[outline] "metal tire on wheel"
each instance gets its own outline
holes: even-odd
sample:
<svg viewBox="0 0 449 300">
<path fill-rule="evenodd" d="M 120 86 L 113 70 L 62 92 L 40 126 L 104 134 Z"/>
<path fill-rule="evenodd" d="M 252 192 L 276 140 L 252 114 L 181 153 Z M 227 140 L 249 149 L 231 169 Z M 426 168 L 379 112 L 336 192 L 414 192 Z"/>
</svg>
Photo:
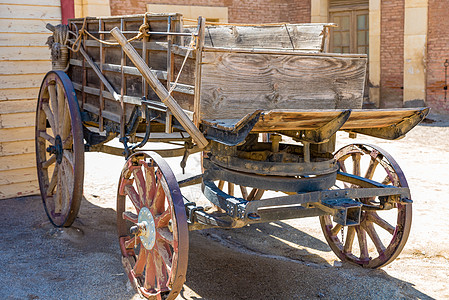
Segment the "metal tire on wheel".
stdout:
<svg viewBox="0 0 449 300">
<path fill-rule="evenodd" d="M 320 223 L 326 239 L 333 252 L 342 260 L 357 264 L 367 268 L 379 268 L 392 262 L 400 253 L 406 243 L 410 230 L 412 218 L 412 204 L 394 203 L 390 210 L 374 210 L 362 209 L 360 225 L 354 226 L 344 226 L 334 223 L 330 215 L 320 216 Z M 364 177 L 388 185 L 399 187 L 408 187 L 407 181 L 401 169 L 394 159 L 386 152 L 380 148 L 372 145 L 360 144 L 350 144 L 336 152 L 335 157 L 340 166 L 342 172 Z M 381 206 L 379 199 L 375 198 L 365 198 L 359 199 L 363 203 L 372 206 Z M 337 184 L 343 184 L 338 188 L 361 188 L 351 184 L 337 180 Z M 363 166 L 366 171 L 362 174 Z M 359 243 L 354 243 L 356 238 Z"/>
<path fill-rule="evenodd" d="M 67 227 L 71 225 L 77 216 L 83 194 L 84 162 L 84 149 L 82 123 L 78 103 L 73 86 L 68 76 L 63 71 L 50 71 L 45 77 L 41 85 L 37 106 L 35 128 L 35 141 L 38 179 L 43 202 L 46 213 L 52 224 L 58 227 Z"/>
<path fill-rule="evenodd" d="M 188 248 L 189 244 L 187 220 L 183 199 L 177 182 L 169 166 L 158 154 L 150 152 L 150 154 L 139 152 L 129 157 L 121 173 L 117 198 L 117 226 L 123 264 L 131 282 L 140 293 L 147 298 L 166 299 L 175 299 L 179 294 L 185 281 L 188 261 Z"/>
</svg>

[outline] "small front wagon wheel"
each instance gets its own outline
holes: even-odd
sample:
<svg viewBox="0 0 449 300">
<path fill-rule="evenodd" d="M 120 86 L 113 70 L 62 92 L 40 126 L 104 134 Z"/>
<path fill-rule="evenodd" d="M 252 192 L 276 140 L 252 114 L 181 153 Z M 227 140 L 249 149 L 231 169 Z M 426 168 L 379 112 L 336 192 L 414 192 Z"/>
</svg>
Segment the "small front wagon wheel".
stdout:
<svg viewBox="0 0 449 300">
<path fill-rule="evenodd" d="M 156 153 L 147 154 L 142 152 L 133 154 L 127 161 L 122 171 L 120 179 L 117 200 L 117 225 L 123 264 L 131 282 L 141 295 L 147 298 L 164 299 L 175 299 L 181 290 L 186 278 L 189 245 L 187 221 L 183 199 L 177 181 L 167 163 Z"/>
<path fill-rule="evenodd" d="M 84 161 L 84 149 L 82 123 L 78 103 L 73 86 L 68 76 L 63 71 L 50 71 L 45 77 L 41 85 L 37 106 L 35 128 L 35 140 L 38 178 L 41 195 L 46 213 L 52 224 L 58 227 L 68 227 L 73 223 L 78 213 L 83 193 Z"/>
<path fill-rule="evenodd" d="M 362 208 L 360 225 L 352 226 L 343 226 L 333 222 L 331 216 L 320 216 L 320 223 L 326 239 L 333 252 L 342 260 L 351 262 L 369 268 L 379 268 L 392 262 L 400 253 L 405 245 L 410 232 L 412 216 L 412 204 L 394 203 L 386 211 L 382 207 L 381 199 L 376 198 L 361 198 L 361 202 L 367 205 L 367 209 Z M 399 187 L 408 187 L 406 179 L 401 169 L 397 163 L 387 152 L 376 146 L 360 144 L 350 144 L 336 152 L 335 157 L 340 166 L 342 172 L 364 177 L 384 184 Z M 361 187 L 345 182 L 337 181 L 337 188 L 359 188 Z"/>
</svg>

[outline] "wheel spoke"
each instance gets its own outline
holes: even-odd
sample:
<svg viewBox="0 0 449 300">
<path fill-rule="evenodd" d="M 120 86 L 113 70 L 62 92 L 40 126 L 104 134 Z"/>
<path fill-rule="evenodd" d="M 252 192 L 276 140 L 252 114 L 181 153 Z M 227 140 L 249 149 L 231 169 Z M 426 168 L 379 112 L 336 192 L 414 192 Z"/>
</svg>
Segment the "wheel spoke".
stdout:
<svg viewBox="0 0 449 300">
<path fill-rule="evenodd" d="M 133 204 L 137 211 L 138 213 L 142 207 L 141 204 L 139 196 L 132 185 L 129 184 L 124 186 L 124 191 L 128 196 Z"/>
<path fill-rule="evenodd" d="M 378 235 L 373 225 L 373 223 L 369 222 L 365 222 L 363 227 L 368 234 L 370 238 L 374 244 L 380 256 L 381 255 L 385 252 L 386 249 Z"/>
<path fill-rule="evenodd" d="M 157 249 L 157 251 L 161 257 L 167 268 L 170 273 L 172 261 L 172 254 L 168 250 L 165 243 L 160 241 L 156 241 L 155 245 Z"/>
<path fill-rule="evenodd" d="M 163 188 L 161 180 L 160 179 L 157 183 L 156 194 L 152 203 L 150 211 L 151 209 L 153 212 L 153 214 L 157 214 L 155 215 L 162 213 L 164 210 L 165 200 L 166 196 Z"/>
<path fill-rule="evenodd" d="M 42 102 L 42 108 L 44 111 L 47 117 L 47 119 L 49 122 L 49 123 L 54 135 L 57 135 L 57 131 L 58 132 L 55 125 L 55 120 L 52 112 L 51 111 L 49 106 L 48 103 L 44 102 L 43 104 Z"/>
<path fill-rule="evenodd" d="M 141 245 L 139 254 L 137 255 L 137 259 L 133 269 L 136 276 L 140 276 L 142 275 L 145 268 L 146 262 L 147 264 L 148 251 L 142 246 Z"/>
<path fill-rule="evenodd" d="M 377 166 L 378 166 L 379 162 L 377 159 L 377 154 L 376 157 L 371 157 L 371 159 L 368 168 L 364 177 L 370 179 L 372 179 Z"/>
<path fill-rule="evenodd" d="M 63 130 L 65 122 L 64 118 L 65 104 L 65 98 L 64 91 L 62 85 L 57 85 L 57 104 L 58 109 L 56 112 L 58 116 L 57 119 L 61 122 L 57 122 L 59 125 L 60 131 L 59 131 L 62 136 L 63 134 Z M 63 135 L 62 138 L 65 138 Z"/>
<path fill-rule="evenodd" d="M 373 222 L 393 235 L 395 231 L 395 227 L 390 224 L 385 220 L 378 215 L 377 213 L 373 212 L 367 214 L 367 220 Z"/>
<path fill-rule="evenodd" d="M 48 141 L 51 145 L 55 145 L 55 141 L 54 137 L 51 136 L 44 131 L 40 131 L 39 134 L 40 137 L 43 138 Z"/>
<path fill-rule="evenodd" d="M 223 180 L 219 180 L 218 187 L 218 189 L 223 190 L 224 184 L 225 182 Z"/>
<path fill-rule="evenodd" d="M 137 189 L 139 195 L 142 202 L 143 203 L 147 203 L 146 198 L 146 185 L 142 170 L 141 168 L 137 168 L 139 169 L 134 169 L 133 172 Z"/>
<path fill-rule="evenodd" d="M 56 155 L 52 154 L 54 155 L 51 155 L 49 159 L 43 162 L 42 163 L 42 168 L 45 169 L 46 169 L 54 163 L 56 162 Z"/>
<path fill-rule="evenodd" d="M 50 102 L 54 118 L 54 125 L 56 126 L 51 128 L 54 130 L 54 134 L 57 135 L 59 134 L 59 124 L 58 105 L 58 101 L 56 93 L 56 89 L 55 85 L 51 84 L 48 87 L 49 94 L 50 98 Z"/>
<path fill-rule="evenodd" d="M 173 246 L 173 242 L 174 240 L 172 231 L 171 233 L 168 228 L 157 228 L 156 230 L 157 234 L 156 238 L 159 239 L 161 239 L 166 242 Z"/>
<path fill-rule="evenodd" d="M 155 224 L 156 228 L 158 228 L 167 227 L 170 219 L 171 219 L 171 213 L 169 208 L 166 210 L 160 215 L 155 218 Z"/>
<path fill-rule="evenodd" d="M 353 174 L 357 176 L 360 176 L 361 174 L 360 166 L 361 154 L 359 153 L 353 153 L 355 154 L 351 154 L 351 156 L 353 160 Z"/>
<path fill-rule="evenodd" d="M 157 274 L 154 259 L 153 253 L 152 252 L 148 252 L 147 261 L 146 259 L 145 279 L 144 287 L 148 290 L 154 290 L 155 288 L 156 278 Z"/>
<path fill-rule="evenodd" d="M 73 156 L 72 152 L 68 151 L 63 151 L 63 157 L 69 164 L 72 169 L 74 168 Z"/>
<path fill-rule="evenodd" d="M 50 179 L 49 186 L 46 193 L 48 195 L 46 196 L 51 196 L 53 193 L 57 183 L 57 176 L 59 168 L 57 165 L 54 169 L 51 180 Z"/>
<path fill-rule="evenodd" d="M 338 234 L 341 230 L 344 227 L 340 224 L 336 224 L 331 230 L 331 235 L 334 236 Z"/>
<path fill-rule="evenodd" d="M 73 140 L 72 136 L 71 131 L 68 136 L 64 139 L 62 145 L 63 143 L 63 149 L 66 150 L 70 150 L 72 149 L 73 141 Z"/>
<path fill-rule="evenodd" d="M 362 261 L 365 260 L 369 259 L 368 247 L 366 237 L 366 231 L 360 226 L 356 226 L 357 237 L 358 239 L 360 251 L 360 258 Z"/>
<path fill-rule="evenodd" d="M 234 196 L 234 183 L 228 182 L 228 195 L 233 196 Z"/>
<path fill-rule="evenodd" d="M 243 199 L 247 200 L 248 196 L 248 194 L 247 190 L 245 186 L 240 185 L 240 189 L 242 196 Z"/>
<path fill-rule="evenodd" d="M 162 258 L 158 252 L 154 250 L 152 251 L 154 260 L 155 268 L 157 276 L 157 288 L 162 291 L 167 290 L 167 285 L 168 281 L 167 270 L 166 266 Z"/>
<path fill-rule="evenodd" d="M 145 170 L 146 184 L 146 197 L 147 201 L 146 205 L 150 207 L 153 200 L 156 193 L 156 184 L 155 171 L 154 167 L 150 167 L 146 162 L 144 165 Z"/>
<path fill-rule="evenodd" d="M 57 174 L 57 184 L 56 193 L 53 198 L 55 203 L 55 213 L 61 213 L 62 207 L 62 188 L 63 190 L 62 183 L 62 175 L 63 169 L 62 171 L 61 166 L 60 164 L 56 166 L 60 169 L 59 170 Z"/>
<path fill-rule="evenodd" d="M 352 247 L 355 235 L 355 230 L 354 226 L 348 226 L 347 229 L 347 233 L 345 243 L 343 248 L 343 252 L 346 253 L 352 253 Z"/>
<path fill-rule="evenodd" d="M 134 223 L 137 223 L 138 221 L 138 216 L 132 212 L 128 211 L 124 211 L 126 212 L 123 212 L 122 216 L 124 220 L 128 220 Z"/>
<path fill-rule="evenodd" d="M 133 237 L 126 241 L 124 243 L 126 249 L 132 249 L 137 245 L 141 243 L 140 238 L 137 236 L 133 236 Z"/>
<path fill-rule="evenodd" d="M 341 160 L 338 160 L 338 162 L 341 172 L 347 173 L 346 167 L 345 165 L 345 161 L 343 159 L 339 159 Z"/>
</svg>

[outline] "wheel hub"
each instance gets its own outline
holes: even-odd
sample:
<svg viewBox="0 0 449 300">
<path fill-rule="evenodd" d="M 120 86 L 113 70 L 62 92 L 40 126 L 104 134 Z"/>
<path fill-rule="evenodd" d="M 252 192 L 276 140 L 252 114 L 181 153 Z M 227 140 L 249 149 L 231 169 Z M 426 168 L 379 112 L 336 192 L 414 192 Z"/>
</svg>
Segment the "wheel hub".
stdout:
<svg viewBox="0 0 449 300">
<path fill-rule="evenodd" d="M 154 246 L 156 239 L 156 229 L 154 219 L 149 209 L 144 206 L 140 211 L 138 218 L 138 226 L 140 230 L 138 234 L 143 245 L 147 250 L 151 250 Z"/>
<path fill-rule="evenodd" d="M 62 161 L 63 153 L 63 149 L 62 140 L 60 136 L 58 134 L 55 138 L 55 145 L 50 146 L 45 150 L 51 154 L 55 154 L 57 163 L 60 164 Z"/>
</svg>

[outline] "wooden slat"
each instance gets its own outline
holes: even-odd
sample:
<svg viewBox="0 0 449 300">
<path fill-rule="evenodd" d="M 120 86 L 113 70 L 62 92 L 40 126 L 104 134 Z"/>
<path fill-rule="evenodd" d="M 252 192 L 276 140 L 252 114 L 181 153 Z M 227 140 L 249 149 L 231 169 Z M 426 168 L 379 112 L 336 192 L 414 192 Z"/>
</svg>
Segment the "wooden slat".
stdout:
<svg viewBox="0 0 449 300">
<path fill-rule="evenodd" d="M 60 6 L 60 0 L 43 0 L 39 1 L 33 0 L 1 0 L 1 3 L 8 4 L 22 5 L 37 6 L 43 6 L 47 7 L 52 6 Z"/>
<path fill-rule="evenodd" d="M 2 128 L 6 128 L 27 127 L 34 126 L 35 120 L 35 113 L 33 112 L 26 112 L 22 113 L 0 113 L 0 129 Z"/>
<path fill-rule="evenodd" d="M 205 46 L 222 47 L 255 48 L 290 49 L 307 51 L 321 51 L 324 44 L 324 35 L 322 34 L 326 24 L 291 24 L 289 25 L 257 26 L 237 26 L 231 25 L 207 26 L 206 33 Z"/>
<path fill-rule="evenodd" d="M 381 109 L 377 110 L 356 110 L 352 111 L 350 117 L 347 122 L 343 125 L 342 129 L 372 128 L 377 128 L 386 127 L 398 123 L 404 119 L 409 117 L 413 115 L 418 110 L 414 109 Z"/>
<path fill-rule="evenodd" d="M 14 197 L 18 197 L 38 194 L 39 192 L 39 185 L 37 181 L 29 181 L 27 182 L 23 182 L 11 184 L 4 185 L 0 185 L 0 199 L 5 199 Z M 1 172 L 0 175 L 1 177 Z"/>
<path fill-rule="evenodd" d="M 36 157 L 34 153 L 30 153 L 32 154 L 25 154 L 8 156 L 4 156 L 0 157 L 0 171 L 17 169 L 24 168 L 28 168 L 35 167 L 36 165 Z"/>
<path fill-rule="evenodd" d="M 34 139 L 35 137 L 34 127 L 22 127 L 18 128 L 14 128 L 0 129 L 0 141 L 5 142 L 15 141 L 30 140 Z"/>
<path fill-rule="evenodd" d="M 0 33 L 0 46 L 17 46 L 44 46 L 50 33 L 30 33 L 32 34 L 26 33 Z"/>
<path fill-rule="evenodd" d="M 22 182 L 37 181 L 37 172 L 35 166 L 30 168 L 16 169 L 12 170 L 0 171 L 0 186 L 3 185 L 18 183 Z"/>
<path fill-rule="evenodd" d="M 18 47 L 6 47 L 2 46 L 0 49 L 0 60 L 22 61 L 26 60 L 41 61 L 50 61 L 50 52 L 48 48 L 44 46 L 40 47 L 28 47 L 24 48 Z M 40 70 L 36 70 L 36 73 L 43 72 Z M 0 22 L 1 24 L 1 19 Z"/>
<path fill-rule="evenodd" d="M 33 112 L 36 110 L 36 106 L 37 100 L 33 99 L 28 99 L 30 100 L 16 100 L 4 101 L 0 101 L 0 114 L 17 113 Z"/>
<path fill-rule="evenodd" d="M 35 145 L 35 140 L 26 140 L 28 141 L 2 142 L 0 144 L 0 156 L 4 156 L 21 154 L 34 153 Z"/>
<path fill-rule="evenodd" d="M 24 32 L 29 33 L 46 33 L 50 33 L 45 26 L 45 20 L 34 19 L 32 20 L 10 19 L 0 19 L 0 32 L 13 32 L 20 33 Z M 48 20 L 51 21 L 53 20 Z"/>
<path fill-rule="evenodd" d="M 39 91 L 39 87 L 21 88 L 10 89 L 8 86 L 1 86 L 0 89 L 0 101 L 18 100 L 25 99 L 30 99 L 37 98 L 38 96 Z"/>
<path fill-rule="evenodd" d="M 42 81 L 45 75 L 45 74 L 29 74 L 25 75 L 6 75 L 0 76 L 0 87 L 15 88 L 21 88 L 40 87 Z"/>
<path fill-rule="evenodd" d="M 19 74 L 21 75 L 30 74 L 34 74 L 38 73 L 40 74 L 51 70 L 51 60 L 44 60 L 42 61 L 32 61 L 34 62 L 26 61 L 2 61 L 0 64 L 0 75 L 15 75 Z"/>
<path fill-rule="evenodd" d="M 0 4 L 0 18 L 6 19 L 7 18 L 33 19 L 53 20 L 60 22 L 61 18 L 61 8 L 58 6 L 37 6 L 17 5 L 13 5 L 3 4 L 3 0 Z"/>
<path fill-rule="evenodd" d="M 366 58 L 354 56 L 315 55 L 262 53 L 247 53 L 234 52 L 230 49 L 226 52 L 203 52 L 201 92 L 201 119 L 223 119 L 240 118 L 259 109 L 265 110 L 280 109 L 314 109 L 361 108 L 365 76 Z"/>
</svg>

